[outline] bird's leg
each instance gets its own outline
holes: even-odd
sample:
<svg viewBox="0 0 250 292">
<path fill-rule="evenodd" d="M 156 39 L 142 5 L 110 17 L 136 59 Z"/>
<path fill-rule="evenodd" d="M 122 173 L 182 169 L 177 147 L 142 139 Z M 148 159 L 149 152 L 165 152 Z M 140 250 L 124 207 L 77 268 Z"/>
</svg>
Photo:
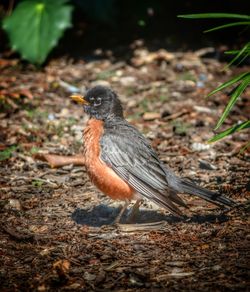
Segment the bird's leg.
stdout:
<svg viewBox="0 0 250 292">
<path fill-rule="evenodd" d="M 138 199 L 134 205 L 133 206 L 129 216 L 127 220 L 128 223 L 133 223 L 138 213 L 140 205 L 141 204 L 143 200 L 142 199 Z"/>
<path fill-rule="evenodd" d="M 120 221 L 122 216 L 126 210 L 130 202 L 129 200 L 126 200 L 122 208 L 117 216 L 114 221 L 113 224 L 118 224 Z"/>
</svg>

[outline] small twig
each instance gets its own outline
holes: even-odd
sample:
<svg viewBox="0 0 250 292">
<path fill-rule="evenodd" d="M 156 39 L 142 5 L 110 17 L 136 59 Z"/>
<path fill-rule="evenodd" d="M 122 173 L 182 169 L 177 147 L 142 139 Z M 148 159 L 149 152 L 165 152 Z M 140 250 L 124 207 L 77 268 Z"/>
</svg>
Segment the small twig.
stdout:
<svg viewBox="0 0 250 292">
<path fill-rule="evenodd" d="M 148 223 L 138 224 L 117 224 L 118 229 L 123 232 L 146 231 L 153 230 L 157 230 L 161 229 L 167 225 L 169 224 L 165 221 L 159 221 L 157 222 Z"/>
<path fill-rule="evenodd" d="M 166 120 L 174 120 L 179 117 L 180 117 L 189 113 L 191 111 L 186 110 L 182 110 L 182 111 L 175 113 L 171 115 L 167 116 L 162 119 Z"/>
<path fill-rule="evenodd" d="M 83 155 L 80 154 L 72 156 L 64 156 L 49 154 L 37 154 L 33 157 L 36 159 L 37 159 L 48 162 L 51 167 L 54 168 L 62 167 L 68 165 L 72 164 L 74 165 L 81 166 L 85 165 L 84 159 Z"/>
</svg>

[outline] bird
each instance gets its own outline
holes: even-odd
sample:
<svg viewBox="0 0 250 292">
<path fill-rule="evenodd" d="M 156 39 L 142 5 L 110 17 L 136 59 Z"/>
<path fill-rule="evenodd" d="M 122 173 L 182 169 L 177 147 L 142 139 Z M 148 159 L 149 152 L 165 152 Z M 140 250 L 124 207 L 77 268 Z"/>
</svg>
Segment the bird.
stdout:
<svg viewBox="0 0 250 292">
<path fill-rule="evenodd" d="M 117 93 L 108 87 L 99 85 L 92 88 L 88 89 L 85 95 L 75 94 L 71 95 L 72 99 L 82 105 L 84 112 L 90 117 L 83 132 L 83 153 L 85 160 L 86 170 L 92 183 L 102 192 L 115 200 L 121 200 L 125 202 L 113 223 L 119 223 L 123 214 L 131 201 L 136 201 L 130 213 L 129 222 L 133 221 L 138 212 L 141 202 L 146 199 L 167 210 L 175 216 L 183 216 L 180 206 L 187 208 L 187 204 L 178 194 L 184 194 L 195 195 L 209 202 L 221 207 L 231 208 L 235 205 L 234 201 L 219 193 L 207 189 L 196 184 L 190 180 L 179 177 L 166 165 L 160 160 L 156 152 L 144 135 L 124 118 L 123 107 Z"/>
</svg>

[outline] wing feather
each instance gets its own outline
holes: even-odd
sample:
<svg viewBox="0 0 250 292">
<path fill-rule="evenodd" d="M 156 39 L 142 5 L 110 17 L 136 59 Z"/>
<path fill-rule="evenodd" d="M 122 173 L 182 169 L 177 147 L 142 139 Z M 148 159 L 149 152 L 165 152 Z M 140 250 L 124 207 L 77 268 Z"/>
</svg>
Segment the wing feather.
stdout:
<svg viewBox="0 0 250 292">
<path fill-rule="evenodd" d="M 179 197 L 174 200 L 170 190 L 167 181 L 165 172 L 156 154 L 141 134 L 133 127 L 127 124 L 128 125 L 124 125 L 122 130 L 120 126 L 118 132 L 116 127 L 110 129 L 106 129 L 101 139 L 101 159 L 111 167 L 114 171 L 137 191 L 142 196 L 167 209 L 172 213 L 176 215 L 181 215 L 180 211 L 174 203 L 184 205 L 184 202 Z"/>
</svg>

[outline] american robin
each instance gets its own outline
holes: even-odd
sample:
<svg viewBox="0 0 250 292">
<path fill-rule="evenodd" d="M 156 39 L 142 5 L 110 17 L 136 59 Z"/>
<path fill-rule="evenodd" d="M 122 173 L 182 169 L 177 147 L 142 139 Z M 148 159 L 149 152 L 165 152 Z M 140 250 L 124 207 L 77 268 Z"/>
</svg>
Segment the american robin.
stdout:
<svg viewBox="0 0 250 292">
<path fill-rule="evenodd" d="M 109 88 L 102 86 L 97 86 L 88 90 L 85 97 L 78 95 L 71 95 L 72 99 L 82 104 L 84 111 L 88 114 L 90 118 L 84 131 L 84 151 L 86 170 L 92 182 L 104 193 L 114 199 L 124 200 L 125 203 L 115 222 L 119 222 L 120 218 L 131 200 L 137 200 L 131 212 L 133 218 L 141 202 L 145 198 L 168 210 L 175 215 L 180 216 L 183 214 L 177 206 L 187 207 L 185 203 L 177 194 L 184 193 L 192 195 L 196 195 L 216 205 L 221 206 L 232 207 L 235 203 L 230 199 L 218 193 L 199 186 L 190 181 L 177 176 L 165 165 L 160 160 L 157 154 L 152 148 L 149 142 L 135 127 L 128 123 L 124 117 L 121 103 L 116 93 Z"/>
</svg>

